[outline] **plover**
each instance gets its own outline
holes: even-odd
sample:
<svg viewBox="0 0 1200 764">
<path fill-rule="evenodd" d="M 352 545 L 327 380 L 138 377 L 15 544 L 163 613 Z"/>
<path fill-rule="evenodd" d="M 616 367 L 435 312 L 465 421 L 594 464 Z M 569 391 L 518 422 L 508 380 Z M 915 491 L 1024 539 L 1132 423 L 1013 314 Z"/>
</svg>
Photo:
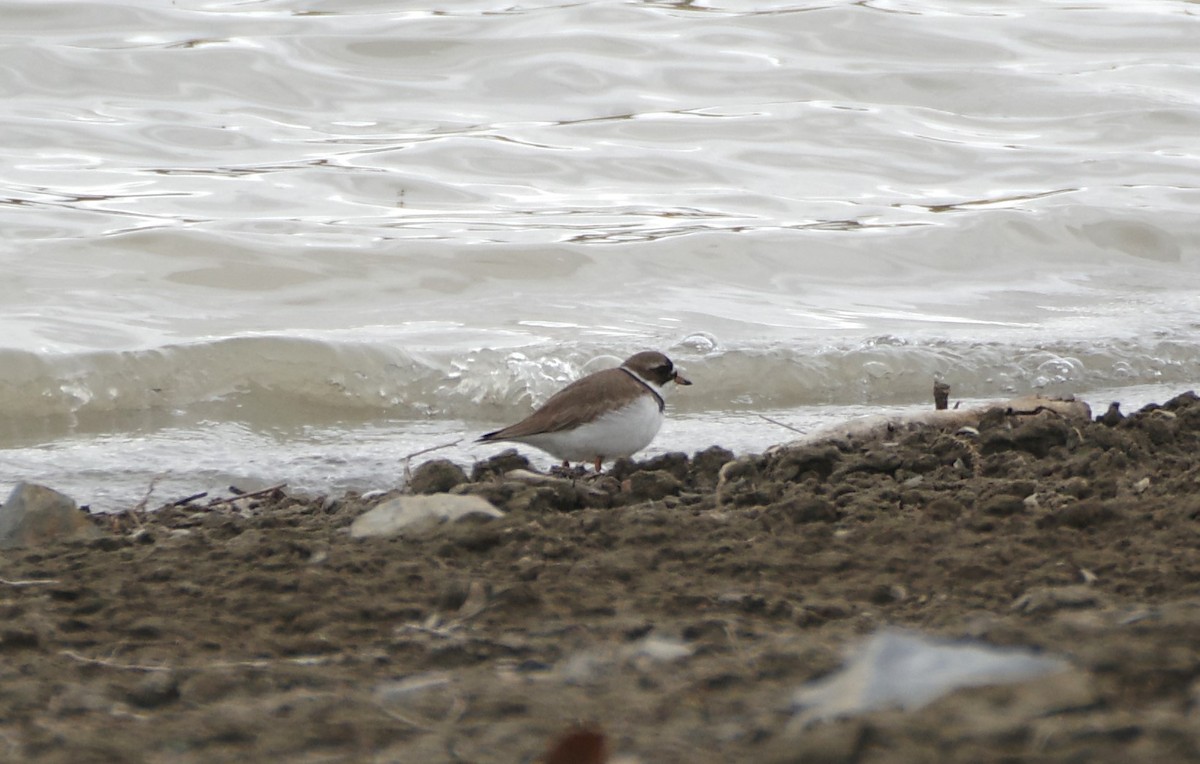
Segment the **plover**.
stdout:
<svg viewBox="0 0 1200 764">
<path fill-rule="evenodd" d="M 563 460 L 564 469 L 572 462 L 592 462 L 599 473 L 604 460 L 631 455 L 646 447 L 655 437 L 664 419 L 664 392 L 666 384 L 691 385 L 689 380 L 680 375 L 669 357 L 657 351 L 642 351 L 628 358 L 619 367 L 596 372 L 572 383 L 554 395 L 541 407 L 521 422 L 481 436 L 476 442 L 514 441 L 533 446 Z"/>
</svg>

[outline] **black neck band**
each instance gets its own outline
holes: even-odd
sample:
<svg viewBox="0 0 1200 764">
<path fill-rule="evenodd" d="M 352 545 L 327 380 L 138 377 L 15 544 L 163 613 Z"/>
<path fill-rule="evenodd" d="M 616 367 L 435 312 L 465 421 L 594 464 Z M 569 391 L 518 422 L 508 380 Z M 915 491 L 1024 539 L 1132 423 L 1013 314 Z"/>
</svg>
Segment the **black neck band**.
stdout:
<svg viewBox="0 0 1200 764">
<path fill-rule="evenodd" d="M 653 395 L 657 402 L 660 413 L 665 410 L 665 402 L 661 394 L 637 374 L 624 366 L 618 367 L 630 376 L 640 384 Z"/>
</svg>

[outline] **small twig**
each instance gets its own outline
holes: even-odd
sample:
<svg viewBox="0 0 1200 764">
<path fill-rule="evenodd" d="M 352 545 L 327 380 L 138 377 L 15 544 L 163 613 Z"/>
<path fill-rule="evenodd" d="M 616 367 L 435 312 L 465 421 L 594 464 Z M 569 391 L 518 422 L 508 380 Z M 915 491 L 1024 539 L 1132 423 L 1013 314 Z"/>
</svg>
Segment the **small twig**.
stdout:
<svg viewBox="0 0 1200 764">
<path fill-rule="evenodd" d="M 764 415 L 758 414 L 759 417 L 771 423 L 800 434 L 805 434 L 804 431 L 780 421 Z"/>
<path fill-rule="evenodd" d="M 402 458 L 406 461 L 409 461 L 414 457 L 426 454 L 438 450 L 455 446 L 464 439 L 460 438 L 454 441 L 430 447 L 408 454 Z"/>
<path fill-rule="evenodd" d="M 281 483 L 256 491 L 244 493 L 231 497 L 220 499 L 215 499 L 207 504 L 205 508 L 213 508 L 225 504 L 232 503 L 239 500 L 256 498 L 261 496 L 270 494 L 285 487 L 287 483 Z"/>
<path fill-rule="evenodd" d="M 411 474 L 410 465 L 412 458 L 433 452 L 439 450 L 452 447 L 457 445 L 464 439 L 460 438 L 454 441 L 430 447 L 408 454 L 402 458 L 404 466 L 404 477 L 407 483 L 411 478 Z"/>
<path fill-rule="evenodd" d="M 125 664 L 98 658 L 93 658 L 83 655 L 71 650 L 59 650 L 60 654 L 77 661 L 93 665 L 98 665 L 116 669 L 149 672 L 164 672 L 173 670 L 169 667 L 165 666 L 155 666 L 135 664 Z"/>
<path fill-rule="evenodd" d="M 460 636 L 454 632 L 461 628 L 462 624 L 457 621 L 451 621 L 442 626 L 434 627 L 416 624 L 403 624 L 393 630 L 397 633 L 410 633 L 412 632 L 434 636 L 444 639 L 453 639 Z"/>
<path fill-rule="evenodd" d="M 50 585 L 59 583 L 58 579 L 41 579 L 13 580 L 0 578 L 0 584 L 16 587 L 43 585 Z"/>
<path fill-rule="evenodd" d="M 377 704 L 376 708 L 387 717 L 422 731 L 431 732 L 436 731 L 431 727 L 412 719 L 406 716 Z"/>
<path fill-rule="evenodd" d="M 322 665 L 330 662 L 331 657 L 323 655 L 298 656 L 275 660 L 224 661 L 205 663 L 200 666 L 187 668 L 223 669 L 230 668 L 265 668 L 281 663 L 300 665 Z M 163 672 L 175 670 L 177 667 L 122 663 L 106 659 L 89 657 L 71 650 L 59 650 L 60 654 L 79 662 L 115 669 L 148 672 Z"/>
<path fill-rule="evenodd" d="M 140 501 L 132 508 L 132 512 L 145 512 L 150 498 L 154 491 L 159 480 L 166 476 L 163 474 L 158 474 L 151 479 L 144 495 Z"/>
</svg>

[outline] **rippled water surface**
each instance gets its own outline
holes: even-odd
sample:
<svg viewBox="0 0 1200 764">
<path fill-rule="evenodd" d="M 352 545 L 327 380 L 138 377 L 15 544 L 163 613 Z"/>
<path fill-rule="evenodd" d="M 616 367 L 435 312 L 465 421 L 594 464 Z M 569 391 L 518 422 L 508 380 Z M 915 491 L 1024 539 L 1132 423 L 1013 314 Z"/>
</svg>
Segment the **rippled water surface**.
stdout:
<svg viewBox="0 0 1200 764">
<path fill-rule="evenodd" d="M 678 394 L 656 450 L 692 450 L 717 442 L 748 452 L 794 436 L 763 415 L 806 429 L 841 416 L 926 404 L 935 377 L 970 399 L 1042 390 L 1140 402 L 1194 386 L 1200 376 L 1200 3 L 1177 0 L 1126 2 L 595 2 L 579 3 L 173 2 L 0 2 L 0 483 L 41 479 L 105 510 L 136 502 L 154 478 L 162 499 L 250 477 L 314 489 L 390 487 L 398 480 L 403 455 L 521 417 L 566 381 L 649 346 L 667 350 L 698 384 Z M 445 453 L 464 462 L 497 450 L 460 444 Z"/>
</svg>

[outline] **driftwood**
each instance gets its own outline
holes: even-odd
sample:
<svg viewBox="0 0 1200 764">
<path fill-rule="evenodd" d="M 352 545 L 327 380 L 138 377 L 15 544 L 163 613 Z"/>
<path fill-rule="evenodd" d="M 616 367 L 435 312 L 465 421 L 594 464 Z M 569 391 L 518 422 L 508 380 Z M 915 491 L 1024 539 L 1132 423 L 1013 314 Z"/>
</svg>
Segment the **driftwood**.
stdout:
<svg viewBox="0 0 1200 764">
<path fill-rule="evenodd" d="M 281 490 L 286 487 L 286 483 L 279 483 L 267 488 L 251 492 L 236 493 L 236 495 L 227 498 L 215 499 L 211 501 L 202 508 L 206 509 L 211 509 L 219 506 L 223 504 L 232 504 L 233 502 L 261 497 Z M 235 492 L 239 490 L 231 486 L 230 489 Z"/>
<path fill-rule="evenodd" d="M 990 412 L 999 410 L 1003 415 L 1017 419 L 1047 414 L 1081 424 L 1091 421 L 1092 415 L 1090 407 L 1084 401 L 1033 395 L 964 409 L 926 411 L 903 415 L 867 417 L 821 428 L 788 445 L 800 445 L 845 438 L 863 439 L 927 427 L 950 428 L 978 427 L 981 419 Z"/>
<path fill-rule="evenodd" d="M 207 491 L 202 491 L 180 499 L 171 502 L 166 506 L 180 507 L 184 506 L 196 500 L 207 497 L 208 493 Z"/>
</svg>

